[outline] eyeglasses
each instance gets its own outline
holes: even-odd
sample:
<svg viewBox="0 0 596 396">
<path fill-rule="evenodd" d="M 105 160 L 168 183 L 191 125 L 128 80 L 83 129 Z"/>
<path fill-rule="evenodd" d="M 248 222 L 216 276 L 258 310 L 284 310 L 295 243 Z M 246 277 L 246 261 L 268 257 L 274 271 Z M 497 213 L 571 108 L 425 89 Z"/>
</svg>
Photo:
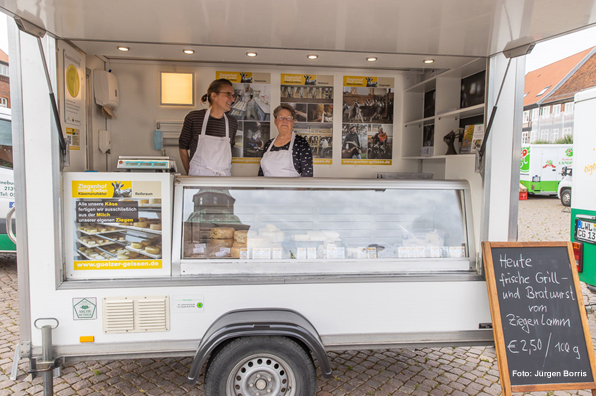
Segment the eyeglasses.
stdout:
<svg viewBox="0 0 596 396">
<path fill-rule="evenodd" d="M 290 116 L 285 117 L 281 116 L 277 116 L 276 119 L 281 122 L 286 121 L 290 122 L 290 121 L 294 120 L 294 117 Z"/>
<path fill-rule="evenodd" d="M 225 92 L 222 91 L 218 92 L 218 93 L 226 96 L 231 99 L 234 97 L 234 93 L 230 92 Z"/>
</svg>

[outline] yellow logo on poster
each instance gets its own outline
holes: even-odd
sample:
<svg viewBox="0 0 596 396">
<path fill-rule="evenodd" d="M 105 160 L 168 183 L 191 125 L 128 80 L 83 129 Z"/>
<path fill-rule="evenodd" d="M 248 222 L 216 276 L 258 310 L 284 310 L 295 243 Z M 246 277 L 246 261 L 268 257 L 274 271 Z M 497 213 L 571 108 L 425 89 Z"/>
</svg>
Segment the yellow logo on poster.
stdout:
<svg viewBox="0 0 596 396">
<path fill-rule="evenodd" d="M 66 81 L 67 89 L 71 97 L 76 98 L 78 95 L 80 89 L 79 82 L 79 75 L 77 70 L 75 66 L 69 65 L 66 72 Z"/>
<path fill-rule="evenodd" d="M 378 83 L 378 78 L 376 77 L 349 76 L 344 76 L 344 86 L 351 87 L 377 87 Z"/>
<path fill-rule="evenodd" d="M 252 82 L 253 72 L 236 72 L 220 71 L 216 71 L 216 79 L 226 79 L 233 83 L 239 83 Z"/>
<path fill-rule="evenodd" d="M 281 74 L 281 83 L 288 85 L 306 85 L 307 81 L 312 84 L 314 81 L 316 84 L 317 77 L 316 75 L 294 74 Z"/>
<path fill-rule="evenodd" d="M 132 181 L 72 181 L 72 198 L 115 198 L 126 196 L 130 196 L 130 192 L 132 192 Z"/>
</svg>

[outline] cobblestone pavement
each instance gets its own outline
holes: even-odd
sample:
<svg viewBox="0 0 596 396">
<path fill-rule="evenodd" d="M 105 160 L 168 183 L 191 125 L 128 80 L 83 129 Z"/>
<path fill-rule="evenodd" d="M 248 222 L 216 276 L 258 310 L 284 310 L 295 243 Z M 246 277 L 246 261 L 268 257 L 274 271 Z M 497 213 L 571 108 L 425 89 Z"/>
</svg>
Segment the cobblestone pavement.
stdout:
<svg viewBox="0 0 596 396">
<path fill-rule="evenodd" d="M 333 370 L 333 378 L 327 381 L 319 375 L 317 396 L 342 395 L 396 395 L 435 395 L 476 395 L 481 396 L 501 394 L 495 351 L 493 347 L 473 347 L 469 348 L 448 348 L 398 349 L 371 351 L 349 351 L 329 353 Z M 135 360 L 88 362 L 74 364 L 63 368 L 61 377 L 54 380 L 54 393 L 61 396 L 76 395 L 203 395 L 202 383 L 191 387 L 184 382 L 191 362 L 191 358 L 169 358 Z M 18 379 L 12 382 L 9 378 L 15 345 L 18 340 L 17 276 L 14 258 L 0 256 L 0 396 L 42 394 L 41 377 L 31 381 L 27 379 L 28 361 L 20 361 Z M 520 240 L 568 240 L 569 222 L 569 213 L 562 212 L 563 208 L 557 199 L 549 198 L 531 198 L 520 202 Z M 533 392 L 532 395 L 591 395 L 590 391 Z M 592 336 L 596 334 L 596 315 L 590 312 L 589 319 Z M 596 297 L 589 292 L 583 291 L 587 303 L 596 304 Z"/>
</svg>

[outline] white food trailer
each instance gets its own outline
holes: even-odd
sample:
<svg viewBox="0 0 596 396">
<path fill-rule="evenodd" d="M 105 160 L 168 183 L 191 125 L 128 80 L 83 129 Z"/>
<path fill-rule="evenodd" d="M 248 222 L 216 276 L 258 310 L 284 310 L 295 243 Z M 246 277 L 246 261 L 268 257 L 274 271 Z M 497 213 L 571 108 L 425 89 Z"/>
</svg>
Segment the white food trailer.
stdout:
<svg viewBox="0 0 596 396">
<path fill-rule="evenodd" d="M 314 395 L 316 383 L 314 361 L 328 377 L 332 370 L 325 351 L 368 348 L 492 344 L 493 334 L 480 254 L 480 241 L 516 241 L 524 56 L 536 41 L 588 26 L 594 19 L 595 2 L 553 3 L 543 8 L 529 1 L 319 1 L 183 2 L 127 1 L 34 3 L 0 0 L 0 7 L 18 22 L 9 24 L 11 84 L 16 197 L 21 356 L 31 359 L 33 369 L 45 373 L 46 392 L 51 393 L 51 370 L 77 360 L 175 356 L 195 356 L 188 378 L 193 384 L 205 370 L 207 395 Z M 119 157 L 174 157 L 179 171 L 177 140 L 183 119 L 217 76 L 232 79 L 239 98 L 232 111 L 240 124 L 231 178 L 186 177 L 167 172 L 127 171 L 119 168 Z M 259 141 L 275 136 L 270 111 L 282 102 L 293 103 L 302 118 L 295 126 L 308 138 L 315 155 L 315 178 L 290 179 L 257 178 Z M 443 155 L 465 125 L 485 124 L 487 138 L 476 154 Z M 354 154 L 341 142 L 350 125 L 356 125 L 361 145 L 370 148 Z M 190 93 L 179 100 L 166 95 L 171 75 L 189 83 Z M 434 180 L 376 180 L 377 175 L 398 174 L 434 174 Z M 374 145 L 381 127 L 388 137 L 384 145 Z"/>
</svg>

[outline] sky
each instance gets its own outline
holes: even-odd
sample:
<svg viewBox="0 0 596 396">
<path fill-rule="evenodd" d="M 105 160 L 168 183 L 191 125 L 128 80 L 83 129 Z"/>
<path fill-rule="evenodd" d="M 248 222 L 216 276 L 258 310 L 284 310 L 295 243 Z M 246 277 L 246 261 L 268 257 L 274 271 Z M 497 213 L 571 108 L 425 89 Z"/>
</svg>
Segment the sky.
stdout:
<svg viewBox="0 0 596 396">
<path fill-rule="evenodd" d="M 535 70 L 580 52 L 586 49 L 596 46 L 596 27 L 593 27 L 561 37 L 538 43 L 530 54 L 526 56 L 526 74 L 531 71 Z"/>
</svg>

